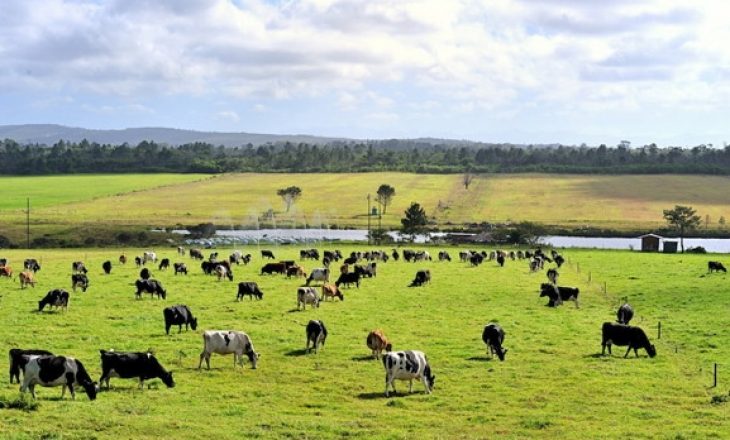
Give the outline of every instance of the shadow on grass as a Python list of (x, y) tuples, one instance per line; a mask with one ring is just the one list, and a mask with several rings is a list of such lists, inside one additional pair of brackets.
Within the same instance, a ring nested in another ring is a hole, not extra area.
[(364, 400), (376, 400), (380, 399), (385, 400), (400, 399), (405, 398), (411, 395), (416, 395), (419, 393), (414, 390), (414, 393), (402, 392), (400, 391), (396, 393), (391, 390), (388, 397), (385, 396), (384, 391), (365, 393), (361, 393), (357, 395), (358, 398)]
[(296, 308), (292, 309), (291, 309), (286, 312), (288, 313), (295, 313), (301, 311), (300, 309)]
[(293, 350), (285, 353), (285, 356), (303, 356), (308, 354), (306, 349), (296, 349), (298, 350)]
[(364, 356), (355, 356), (351, 357), (351, 360), (356, 361), (375, 361), (376, 359), (371, 356), (373, 355), (366, 355)]
[(488, 362), (492, 361), (493, 359), (487, 356), (474, 356), (466, 359), (469, 361)]
[(612, 356), (608, 354), (604, 355), (600, 353), (593, 353), (591, 354), (587, 354), (582, 356), (585, 358), (592, 358), (597, 359), (608, 358), (612, 357)]

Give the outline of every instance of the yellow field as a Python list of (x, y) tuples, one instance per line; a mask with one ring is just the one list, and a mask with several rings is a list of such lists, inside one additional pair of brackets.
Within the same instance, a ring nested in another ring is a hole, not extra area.
[[(714, 176), (650, 175), (597, 176), (583, 175), (509, 174), (483, 175), (476, 178), (468, 191), (463, 188), (460, 175), (427, 175), (400, 173), (363, 173), (359, 174), (230, 174), (202, 180), (175, 182), (162, 178), (159, 187), (150, 188), (158, 177), (153, 175), (146, 176), (137, 190), (71, 200), (59, 196), (57, 204), (45, 201), (45, 206), (32, 210), (32, 223), (40, 228), (50, 225), (73, 226), (88, 224), (170, 226), (211, 222), (221, 225), (257, 227), (273, 222), (262, 218), (270, 208), (274, 213), (273, 223), (278, 227), (312, 227), (336, 225), (343, 227), (364, 227), (367, 221), (368, 192), (374, 197), (379, 184), (388, 183), (396, 189), (396, 195), (382, 219), (383, 226), (397, 227), (407, 206), (412, 202), (420, 202), (438, 226), (476, 222), (533, 221), (551, 225), (607, 227), (615, 229), (650, 228), (663, 225), (662, 210), (678, 204), (692, 205), (701, 216), (710, 215), (711, 227), (716, 227), (720, 216), (730, 217), (730, 178)], [(288, 214), (275, 190), (292, 185), (302, 187), (303, 195)], [(0, 210), (0, 222), (4, 225), (22, 225), (24, 220), (23, 206), (13, 207), (6, 204)], [(43, 177), (42, 184), (59, 187), (65, 185), (67, 176)], [(132, 178), (141, 182), (140, 176), (108, 176), (121, 181)]]

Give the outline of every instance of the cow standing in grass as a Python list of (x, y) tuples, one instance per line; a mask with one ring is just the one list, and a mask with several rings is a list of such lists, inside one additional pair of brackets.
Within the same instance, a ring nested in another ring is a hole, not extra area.
[(652, 358), (656, 356), (656, 351), (655, 346), (651, 344), (642, 328), (608, 322), (604, 322), (602, 328), (602, 355), (605, 355), (606, 348), (608, 348), (609, 355), (612, 354), (611, 345), (624, 346), (629, 346), (624, 357), (625, 359), (633, 348), (636, 356), (638, 358), (638, 349), (642, 348), (646, 350), (648, 356)]
[(482, 339), (488, 348), (488, 353), (492, 356), (496, 353), (500, 361), (504, 361), (507, 350), (502, 346), (505, 336), (504, 330), (497, 323), (490, 323), (485, 326), (482, 335)]
[(420, 380), (424, 385), (425, 390), (428, 395), (432, 392), (435, 382), (435, 375), (433, 375), (430, 365), (425, 354), (420, 351), (409, 350), (405, 351), (391, 352), (385, 354), (382, 359), (386, 374), (385, 379), (385, 396), (389, 397), (389, 387), (395, 392), (394, 379), (409, 381), (409, 393), (412, 392), (412, 385), (413, 379)]
[(379, 359), (382, 352), (384, 351), (388, 352), (392, 351), (392, 344), (385, 335), (383, 331), (379, 329), (375, 329), (369, 333), (366, 339), (366, 343), (368, 347), (372, 350), (372, 355), (375, 359)]
[(617, 323), (628, 325), (634, 315), (634, 311), (632, 307), (627, 303), (623, 303), (619, 308), (617, 312)]
[[(306, 352), (310, 352), (311, 349), (314, 349), (314, 353), (317, 354), (318, 347), (322, 348), (324, 346), (328, 333), (326, 328), (323, 322), (319, 320), (310, 320), (306, 328), (306, 332), (307, 340), (305, 350)], [(312, 346), (310, 349), (310, 342)]]

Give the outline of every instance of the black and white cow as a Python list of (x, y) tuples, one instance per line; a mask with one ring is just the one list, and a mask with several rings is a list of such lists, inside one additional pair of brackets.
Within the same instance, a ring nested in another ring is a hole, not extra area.
[(189, 251), (189, 254), (190, 258), (199, 260), (203, 260), (204, 259), (204, 255), (203, 254), (199, 249), (195, 249), (191, 248)]
[(309, 276), (306, 280), (306, 284), (308, 287), (311, 281), (318, 281), (324, 283), (329, 281), (329, 275), (330, 273), (328, 268), (313, 268)]
[(185, 263), (179, 262), (181, 263), (174, 263), (173, 265), (174, 269), (174, 273), (175, 275), (179, 274), (183, 274), (187, 275), (188, 273), (187, 267)]
[(565, 301), (574, 301), (576, 308), (579, 308), (578, 296), (579, 294), (579, 289), (571, 287), (559, 286), (547, 283), (542, 283), (541, 288), (540, 297), (548, 297), (549, 299), (547, 306), (552, 307), (560, 305)]
[(175, 386), (172, 372), (166, 371), (152, 353), (148, 352), (120, 352), (100, 350), (102, 373), (99, 380), (100, 385), (106, 384), (106, 389), (110, 388), (109, 382), (111, 377), (116, 377), (126, 379), (136, 378), (139, 379), (139, 386), (141, 390), (145, 380), (159, 378), (169, 389)]
[(68, 305), (69, 301), (69, 293), (62, 289), (55, 289), (48, 292), (43, 299), (38, 302), (38, 311), (41, 312), (46, 306), (60, 308), (67, 310)]
[(710, 273), (714, 271), (717, 272), (721, 271), (726, 273), (727, 271), (723, 264), (721, 262), (715, 261), (709, 261), (708, 264), (708, 272)]
[(559, 275), (558, 271), (554, 268), (550, 268), (546, 273), (547, 277), (551, 284), (557, 284), (557, 280)]
[(314, 287), (299, 287), (297, 290), (297, 309), (306, 310), (306, 304), (309, 304), (318, 309), (320, 300)]
[(142, 268), (139, 275), (141, 279), (146, 280), (150, 279), (151, 277), (151, 273), (148, 268)]
[(243, 332), (230, 330), (225, 331), (209, 330), (204, 332), (203, 336), (204, 342), (204, 348), (200, 356), (200, 361), (198, 369), (201, 369), (203, 360), (205, 360), (208, 369), (210, 369), (210, 358), (212, 353), (216, 353), (224, 355), (229, 354), (234, 354), (234, 369), (237, 362), (241, 366), (243, 366), (243, 356), (245, 353), (252, 365), (252, 369), (256, 369), (259, 355), (255, 350), (251, 340), (247, 334)]
[(244, 299), (242, 298), (246, 295), (250, 296), (251, 301), (255, 297), (260, 300), (263, 296), (263, 293), (258, 286), (256, 282), (239, 282), (238, 287), (237, 300), (240, 301)]
[(500, 267), (504, 267), (505, 261), (505, 257), (504, 253), (500, 251), (500, 252), (497, 253), (496, 260), (498, 264)]
[[(306, 334), (307, 340), (305, 350), (308, 354), (313, 347), (315, 355), (317, 353), (317, 349), (324, 346), (328, 333), (324, 323), (320, 320), (310, 320), (306, 327)], [(312, 346), (310, 349), (310, 342)]]
[(158, 270), (164, 270), (168, 269), (170, 265), (170, 261), (169, 258), (162, 258), (158, 267)]
[(17, 383), (20, 383), (20, 376), (29, 360), (31, 355), (53, 355), (50, 351), (39, 349), (24, 349), (14, 348), (9, 350), (9, 370), (10, 382), (12, 385), (14, 378)]
[(89, 281), (87, 275), (81, 273), (71, 274), (71, 282), (73, 291), (75, 292), (77, 288), (81, 288), (82, 292), (86, 292), (89, 286)]
[(558, 269), (559, 268), (564, 264), (565, 260), (562, 256), (558, 254), (554, 257), (554, 261), (557, 265)]
[(409, 381), (409, 393), (412, 392), (412, 385), (413, 379), (420, 380), (424, 385), (427, 395), (432, 392), (435, 382), (435, 375), (433, 375), (426, 356), (422, 351), (409, 350), (405, 351), (401, 351), (385, 353), (382, 359), (386, 374), (385, 381), (385, 396), (389, 397), (389, 389), (391, 386), (395, 394), (394, 379)]
[(354, 283), (358, 289), (359, 288), (360, 278), (360, 274), (355, 272), (351, 272), (347, 273), (341, 273), (337, 280), (335, 284), (338, 287), (343, 284), (349, 286)]
[(451, 258), (448, 252), (446, 251), (440, 251), (438, 255), (439, 262), (440, 261), (451, 261)]
[(85, 391), (90, 400), (95, 400), (98, 390), (97, 384), (93, 382), (81, 362), (71, 357), (48, 355), (41, 356), (30, 356), (28, 361), (24, 369), (24, 379), (19, 391), (24, 392), (30, 391), (34, 399), (36, 398), (35, 391), (35, 386), (40, 385), (44, 387), (49, 387), (62, 386), (62, 392), (61, 397), (64, 396), (66, 387), (68, 387), (73, 400), (75, 396), (74, 385), (81, 385)]
[(79, 273), (83, 273), (85, 274), (89, 272), (82, 261), (76, 261), (72, 263), (72, 272)]
[(36, 259), (25, 259), (24, 262), (24, 268), (33, 272), (37, 272), (42, 268)]
[(367, 277), (368, 278), (377, 277), (377, 262), (371, 262), (366, 265), (355, 265), (353, 269), (354, 272), (359, 274), (361, 278)]
[(500, 361), (504, 361), (505, 355), (508, 350), (502, 347), (505, 336), (504, 330), (497, 323), (489, 323), (484, 328), (482, 335), (483, 342), (487, 345), (490, 356), (496, 353)]
[(644, 331), (638, 327), (631, 326), (609, 322), (604, 322), (602, 328), (602, 355), (604, 354), (607, 346), (609, 354), (612, 354), (611, 349), (611, 345), (624, 346), (629, 347), (624, 357), (625, 359), (633, 348), (637, 358), (638, 356), (638, 349), (642, 348), (646, 350), (648, 355), (652, 358), (656, 356), (656, 351), (655, 346), (650, 343), (648, 338)]
[(109, 275), (112, 269), (112, 265), (111, 261), (107, 260), (102, 264), (102, 268), (105, 274)]
[(137, 290), (135, 296), (138, 299), (140, 299), (143, 292), (150, 293), (151, 296), (156, 294), (158, 298), (166, 299), (166, 291), (160, 282), (156, 280), (152, 279), (138, 279), (135, 283)]
[(144, 251), (143, 254), (142, 259), (142, 263), (145, 264), (148, 262), (153, 262), (153, 263), (157, 261), (157, 255), (155, 252), (151, 251)]
[(189, 325), (193, 331), (197, 329), (198, 320), (193, 315), (187, 305), (181, 304), (167, 307), (163, 310), (163, 314), (165, 323), (165, 330), (168, 335), (171, 325), (178, 325), (179, 329), (178, 333), (181, 333), (182, 325), (185, 325), (187, 331)]
[(261, 255), (263, 260), (263, 258), (275, 259), (275, 257), (272, 251), (268, 250), (261, 250)]
[(627, 303), (623, 303), (617, 311), (617, 323), (628, 325), (634, 315), (634, 311), (632, 307)]
[(418, 270), (414, 279), (411, 283), (409, 287), (420, 286), (421, 286), (426, 283), (430, 283), (431, 277), (430, 271), (428, 270)]

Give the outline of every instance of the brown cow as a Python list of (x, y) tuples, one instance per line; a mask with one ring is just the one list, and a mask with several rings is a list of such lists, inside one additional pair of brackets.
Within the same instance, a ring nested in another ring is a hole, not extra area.
[(339, 298), (342, 301), (344, 301), (344, 297), (342, 293), (336, 285), (330, 284), (323, 284), (322, 289), (322, 294), (320, 300), (325, 301), (327, 297), (333, 298), (333, 302), (335, 297)]
[(21, 288), (22, 289), (30, 285), (35, 288), (35, 283), (34, 276), (33, 272), (29, 271), (22, 271), (19, 276)]
[(347, 274), (349, 271), (349, 266), (348, 264), (344, 264), (340, 266), (340, 273), (343, 274)]
[(374, 358), (379, 359), (381, 353), (384, 349), (387, 353), (388, 352), (392, 351), (392, 345), (388, 339), (384, 334), (382, 330), (377, 329), (370, 332), (367, 337), (366, 342), (368, 347), (372, 350), (372, 354)]
[(4, 267), (0, 267), (0, 276), (4, 276), (10, 278), (12, 277), (13, 273), (13, 271), (11, 267), (9, 266), (2, 266)]
[(306, 278), (307, 276), (304, 267), (300, 266), (292, 266), (287, 268), (286, 273), (288, 278), (293, 277), (291, 276), (298, 277), (302, 277)]
[(119, 256), (119, 260), (120, 264), (126, 264), (127, 261), (127, 257), (123, 254)]

